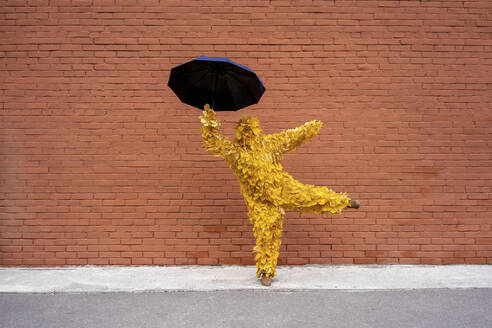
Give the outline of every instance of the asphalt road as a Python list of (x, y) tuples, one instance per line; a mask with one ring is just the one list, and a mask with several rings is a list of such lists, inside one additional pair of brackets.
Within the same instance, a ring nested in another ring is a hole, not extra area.
[(0, 328), (22, 328), (26, 327), (47, 328), (58, 327), (73, 328), (174, 327), (212, 327), (216, 328), (245, 327), (335, 327), (339, 328), (350, 327), (364, 328), (409, 327), (483, 328), (492, 327), (492, 289), (419, 289), (421, 290), (351, 291), (300, 291), (290, 292), (257, 290), (200, 292), (119, 293), (51, 294), (0, 294)]

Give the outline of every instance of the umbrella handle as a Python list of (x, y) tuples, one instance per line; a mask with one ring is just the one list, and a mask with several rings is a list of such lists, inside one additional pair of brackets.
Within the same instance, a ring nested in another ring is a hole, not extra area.
[(213, 110), (215, 106), (215, 101), (217, 88), (219, 76), (219, 72), (218, 71), (215, 75), (215, 79), (214, 86), (212, 93), (212, 104), (211, 109)]

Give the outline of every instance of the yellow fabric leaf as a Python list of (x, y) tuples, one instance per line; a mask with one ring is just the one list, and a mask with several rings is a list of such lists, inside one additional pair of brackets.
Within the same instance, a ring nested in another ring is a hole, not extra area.
[(316, 135), (323, 124), (319, 121), (312, 121), (294, 129), (290, 129), (276, 134), (263, 135), (257, 118), (245, 117), (241, 118), (237, 124), (235, 133), (236, 137), (232, 142), (220, 134), (220, 123), (217, 119), (215, 112), (206, 104), (200, 120), (202, 124), (201, 130), (205, 148), (216, 155), (224, 158), (239, 180), (241, 192), (248, 207), (249, 218), (253, 225), (253, 230), (256, 240), (256, 245), (253, 250), (257, 267), (257, 277), (263, 272), (268, 276), (274, 276), (279, 252), (283, 221), (285, 210), (293, 210), (301, 212), (320, 213), (333, 213), (338, 214), (349, 205), (350, 198), (344, 193), (337, 193), (328, 188), (302, 184), (284, 171), (280, 162), (284, 153), (293, 150)]

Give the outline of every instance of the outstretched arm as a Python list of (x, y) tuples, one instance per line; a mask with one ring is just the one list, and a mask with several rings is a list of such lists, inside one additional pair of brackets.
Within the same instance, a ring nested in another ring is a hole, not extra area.
[(232, 143), (225, 137), (221, 134), (220, 129), (220, 123), (216, 117), (215, 112), (211, 109), (209, 105), (205, 105), (203, 114), (200, 118), (202, 125), (201, 129), (202, 135), (204, 142), (204, 146), (208, 151), (212, 152), (216, 155), (225, 158), (229, 154), (232, 149)]
[(271, 134), (266, 137), (266, 141), (272, 144), (274, 148), (275, 148), (282, 153), (294, 150), (296, 147), (301, 145), (309, 140), (313, 137), (317, 135), (322, 126), (322, 122), (314, 120), (309, 122), (308, 122), (301, 126), (294, 129), (289, 129), (275, 134)]

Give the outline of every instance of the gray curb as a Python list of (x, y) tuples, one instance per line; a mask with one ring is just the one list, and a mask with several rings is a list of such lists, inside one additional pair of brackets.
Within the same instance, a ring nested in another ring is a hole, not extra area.
[(308, 290), (378, 290), (401, 289), (456, 288), (492, 288), (492, 265), (462, 265), (440, 266), (416, 265), (374, 265), (310, 266), (283, 266), (277, 268), (277, 275), (274, 279), (271, 287), (263, 287), (255, 277), (256, 268), (252, 266), (172, 266), (168, 267), (152, 266), (135, 267), (97, 266), (46, 268), (0, 268), (0, 292), (7, 293), (103, 292), (198, 291), (238, 290), (266, 290), (285, 291)]

